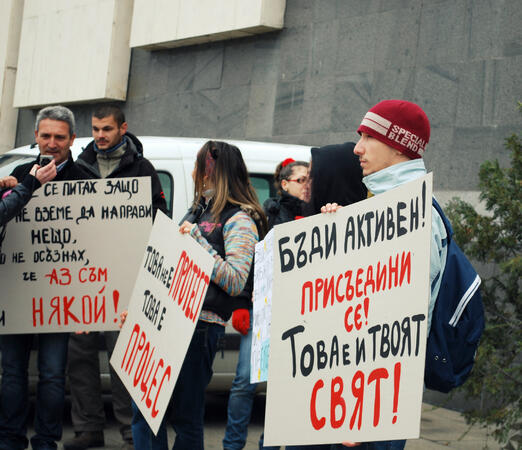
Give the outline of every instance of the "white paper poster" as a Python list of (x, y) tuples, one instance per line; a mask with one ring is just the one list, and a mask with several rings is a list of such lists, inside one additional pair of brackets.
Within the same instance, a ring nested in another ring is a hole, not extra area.
[(264, 240), (257, 243), (255, 249), (254, 270), (253, 315), (252, 341), (251, 352), (251, 368), (250, 373), (251, 379), (251, 383), (256, 383), (266, 381), (268, 376), (268, 362), (270, 335), (270, 325), (272, 294), (273, 272), (273, 235), (274, 231), (270, 230), (266, 235)]
[(143, 256), (129, 306), (127, 318), (121, 331), (110, 362), (151, 428), (156, 434), (166, 410), (201, 310), (214, 264), (214, 258), (190, 236), (180, 234), (178, 225), (162, 213), (158, 212)]
[(42, 186), (18, 216), (7, 224), (4, 233), (0, 233), (0, 284), (2, 288), (2, 303), (0, 307), (0, 334), (108, 330), (117, 328), (119, 314), (127, 305), (152, 224), (151, 186), (149, 177), (52, 182)]

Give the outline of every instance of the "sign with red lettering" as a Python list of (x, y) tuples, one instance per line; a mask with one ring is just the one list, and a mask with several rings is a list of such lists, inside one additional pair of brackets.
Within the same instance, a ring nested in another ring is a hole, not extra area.
[(149, 177), (134, 178), (83, 180), (47, 183), (35, 192), (34, 197), (16, 218), (7, 224), (3, 233), (0, 228), (0, 284), (2, 288), (2, 303), (0, 307), (0, 334), (88, 331), (117, 329), (119, 314), (125, 308), (132, 291), (132, 285), (139, 268), (139, 264), (152, 226), (151, 186)]
[(274, 264), (266, 413), (265, 418), (265, 445), (298, 445), (372, 441), (414, 438), (419, 436), (428, 312), (431, 223), (432, 178), (430, 174), (388, 192), (344, 208), (333, 214), (321, 214), (275, 227), (273, 239)]
[(117, 373), (154, 433), (158, 430), (170, 399), (199, 316), (210, 280), (215, 259), (189, 235), (180, 235), (178, 226), (162, 213), (158, 211), (136, 281), (129, 305), (128, 314), (117, 341), (110, 362)]

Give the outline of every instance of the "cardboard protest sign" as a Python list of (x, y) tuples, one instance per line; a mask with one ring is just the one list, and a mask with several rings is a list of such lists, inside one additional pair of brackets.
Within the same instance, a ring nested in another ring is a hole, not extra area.
[(429, 284), (432, 179), (429, 175), (388, 192), (342, 209), (334, 214), (324, 214), (274, 227), (274, 266), (266, 413), (265, 418), (265, 445), (337, 443), (412, 438), (419, 437), (425, 354)]
[(263, 241), (257, 243), (255, 247), (254, 282), (254, 286), (253, 297), (259, 301), (254, 301), (253, 310), (252, 340), (251, 351), (251, 369), (250, 371), (251, 383), (255, 383), (266, 381), (268, 376), (268, 361), (270, 334), (270, 325), (272, 294), (273, 270), (273, 236), (274, 232), (272, 228)]
[(19, 215), (6, 225), (5, 233), (0, 233), (0, 284), (2, 288), (2, 303), (0, 307), (0, 334), (60, 332), (117, 329), (119, 313), (126, 307), (152, 225), (151, 186), (149, 177), (134, 178), (83, 180), (48, 183), (41, 187)]
[(119, 336), (110, 362), (153, 431), (156, 435), (166, 410), (201, 310), (214, 265), (214, 258), (190, 236), (179, 234), (179, 227), (162, 213), (158, 212), (141, 264), (129, 305), (128, 314)]

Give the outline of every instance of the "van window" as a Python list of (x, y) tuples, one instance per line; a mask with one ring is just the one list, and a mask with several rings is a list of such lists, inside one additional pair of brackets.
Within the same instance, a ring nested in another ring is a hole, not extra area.
[(173, 184), (173, 179), (170, 173), (163, 171), (157, 171), (157, 172), (162, 188), (164, 194), (167, 207), (167, 215), (172, 218), (173, 194), (174, 188)]
[(0, 177), (6, 176), (10, 174), (14, 168), (20, 165), (31, 162), (35, 160), (36, 156), (22, 155), (0, 155)]
[(256, 191), (259, 201), (262, 206), (266, 199), (272, 196), (274, 196), (275, 192), (272, 181), (273, 176), (262, 174), (250, 174), (250, 180), (252, 185)]

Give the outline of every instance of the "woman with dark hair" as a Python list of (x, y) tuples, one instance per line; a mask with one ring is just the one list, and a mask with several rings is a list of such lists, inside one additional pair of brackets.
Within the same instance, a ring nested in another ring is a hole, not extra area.
[(132, 427), (135, 446), (139, 449), (168, 449), (166, 421), (171, 423), (176, 433), (176, 439), (173, 448), (177, 450), (203, 450), (203, 426), (205, 391), (212, 375), (212, 365), (219, 338), (223, 335), (225, 326), (233, 311), (238, 308), (249, 308), (251, 303), (252, 282), (251, 269), (256, 241), (266, 233), (267, 221), (248, 176), (246, 165), (238, 148), (224, 142), (208, 141), (198, 152), (193, 173), (194, 185), (194, 203), (180, 225), (180, 232), (191, 236), (215, 258), (211, 280), (193, 336), (189, 346), (165, 417), (156, 437), (152, 432), (137, 407), (133, 405), (134, 414)]
[[(236, 374), (230, 392), (227, 410), (227, 423), (223, 443), (223, 448), (233, 450), (241, 449), (245, 446), (255, 393), (257, 385), (250, 383), (250, 358), (252, 339), (251, 309), (239, 309), (233, 312), (232, 321), (233, 326), (242, 334), (241, 339)], [(269, 229), (278, 224), (293, 220), (298, 217), (302, 216), (304, 189), (306, 183), (308, 171), (308, 163), (287, 158), (277, 166), (274, 176), (274, 185), (278, 193), (277, 197), (267, 199), (264, 205), (268, 220)]]
[(303, 216), (303, 211), (305, 191), (305, 186), (308, 179), (308, 171), (309, 163), (304, 161), (296, 161), (288, 157), (276, 167), (274, 178), (274, 185), (277, 191), (278, 197), (267, 199), (264, 204), (264, 209), (267, 215), (269, 229), (278, 224), (287, 222)]

